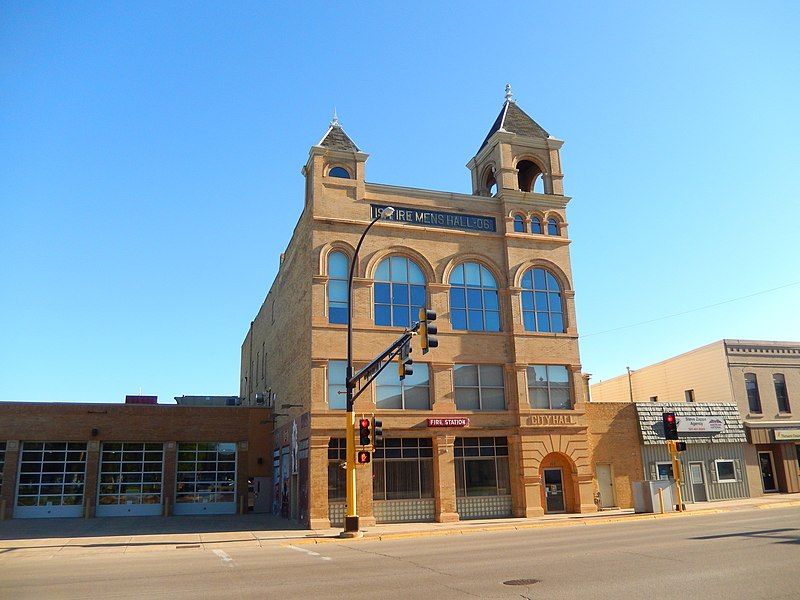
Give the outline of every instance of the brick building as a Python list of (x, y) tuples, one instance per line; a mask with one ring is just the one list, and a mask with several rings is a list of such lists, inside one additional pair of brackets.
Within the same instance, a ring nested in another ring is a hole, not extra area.
[[(344, 367), (346, 355), (347, 276), (355, 245), (367, 225), (386, 206), (396, 209), (392, 219), (377, 221), (366, 238), (356, 263), (353, 296), (354, 366), (360, 368), (392, 342), (414, 320), (419, 306), (437, 311), (440, 346), (424, 357), (415, 355), (414, 374), (401, 382), (395, 369), (387, 369), (355, 404), (355, 414), (377, 414), (383, 421), (385, 443), (376, 449), (372, 463), (357, 467), (358, 511), (362, 523), (417, 520), (450, 521), (467, 518), (541, 515), (546, 513), (596, 511), (586, 418), (586, 381), (581, 369), (569, 249), (570, 245), (560, 152), (563, 143), (547, 133), (516, 104), (508, 91), (499, 115), (468, 165), (473, 193), (463, 194), (372, 183), (366, 180), (367, 155), (357, 147), (335, 118), (304, 165), (305, 191), (301, 213), (275, 279), (242, 344), (240, 395), (247, 404), (274, 393), (278, 415), (273, 461), (276, 498), (289, 498), (291, 514), (315, 528), (342, 523), (344, 512)], [(468, 417), (468, 428), (444, 428), (427, 426), (430, 417)]]

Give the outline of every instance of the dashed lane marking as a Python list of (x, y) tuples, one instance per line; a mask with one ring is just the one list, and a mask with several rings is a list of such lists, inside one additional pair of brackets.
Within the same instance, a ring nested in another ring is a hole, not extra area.
[(322, 560), (331, 561), (332, 559), (331, 557), (323, 556), (316, 552), (302, 548), (291, 545), (287, 545), (286, 547), (299, 552), (318, 558)]

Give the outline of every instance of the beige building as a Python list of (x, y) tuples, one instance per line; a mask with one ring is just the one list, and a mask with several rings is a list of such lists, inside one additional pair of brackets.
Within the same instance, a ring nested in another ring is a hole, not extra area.
[(800, 343), (725, 339), (677, 356), (592, 385), (591, 394), (592, 402), (689, 402), (706, 403), (731, 402), (737, 405), (745, 427), (749, 448), (745, 454), (751, 495), (773, 492), (800, 492), (800, 352)]
[[(371, 183), (366, 180), (367, 154), (358, 148), (335, 118), (319, 143), (312, 147), (302, 171), (306, 181), (303, 208), (276, 278), (242, 345), (241, 394), (246, 403), (274, 402), (277, 418), (274, 458), (274, 507), (316, 528), (342, 522), (345, 508), (344, 433), (344, 362), (346, 357), (347, 275), (356, 244), (367, 225), (386, 206), (396, 209), (391, 220), (377, 222), (365, 239), (356, 264), (353, 294), (354, 357), (356, 370), (382, 351), (410, 325), (422, 305), (437, 311), (440, 346), (423, 357), (415, 340), (414, 373), (401, 382), (394, 367), (387, 368), (355, 403), (355, 413), (381, 417), (386, 441), (376, 449), (370, 464), (357, 466), (358, 510), (362, 523), (425, 520), (447, 521), (494, 516), (538, 516), (548, 512), (590, 512), (596, 510), (585, 409), (586, 383), (580, 364), (568, 227), (560, 153), (563, 142), (554, 138), (518, 107), (508, 91), (500, 113), (469, 164), (472, 195)], [(443, 427), (430, 419), (456, 417), (460, 426)]]

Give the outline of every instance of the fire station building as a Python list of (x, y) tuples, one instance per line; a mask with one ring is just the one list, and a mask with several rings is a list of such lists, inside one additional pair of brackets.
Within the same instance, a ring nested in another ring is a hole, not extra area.
[(383, 420), (384, 442), (377, 447), (369, 464), (357, 466), (358, 510), (362, 523), (538, 516), (548, 513), (596, 511), (586, 418), (587, 383), (581, 369), (570, 257), (570, 242), (560, 154), (563, 142), (550, 135), (518, 106), (508, 90), (499, 114), (467, 166), (471, 175), (471, 195), (373, 183), (366, 181), (367, 155), (351, 140), (335, 117), (303, 167), (306, 185), (301, 213), (275, 279), (242, 344), (240, 397), (252, 406), (275, 397), (273, 509), (316, 528), (342, 524), (345, 508), (345, 400), (344, 393), (348, 271), (358, 240), (371, 220), (387, 206), (396, 209), (391, 219), (378, 221), (366, 236), (355, 266), (353, 290), (354, 367), (358, 370), (389, 345), (415, 320), (420, 306), (438, 313), (439, 346), (424, 356), (414, 353), (414, 373), (401, 381), (395, 368), (387, 368), (355, 403), (355, 414), (374, 415)]

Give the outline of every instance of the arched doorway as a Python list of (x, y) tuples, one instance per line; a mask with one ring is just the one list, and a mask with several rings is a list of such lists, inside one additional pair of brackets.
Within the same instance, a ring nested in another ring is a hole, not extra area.
[(574, 462), (565, 454), (556, 452), (546, 455), (540, 464), (540, 471), (542, 495), (541, 501), (545, 514), (569, 513), (578, 512), (580, 505), (580, 500), (577, 495), (578, 490), (576, 485), (577, 471)]

